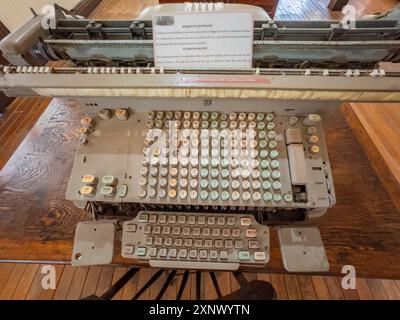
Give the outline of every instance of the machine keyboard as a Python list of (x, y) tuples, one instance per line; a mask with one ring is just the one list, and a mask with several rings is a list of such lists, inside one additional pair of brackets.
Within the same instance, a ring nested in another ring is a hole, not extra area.
[(123, 223), (122, 254), (124, 258), (148, 260), (150, 266), (171, 268), (194, 269), (237, 270), (241, 264), (264, 265), (269, 262), (269, 228), (258, 223), (252, 215), (207, 214), (199, 213), (193, 214), (169, 212), (140, 212), (135, 219)]

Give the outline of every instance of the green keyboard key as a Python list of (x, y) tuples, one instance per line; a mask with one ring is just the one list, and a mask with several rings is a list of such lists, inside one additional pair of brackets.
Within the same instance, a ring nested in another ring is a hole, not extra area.
[(211, 200), (215, 201), (218, 200), (219, 195), (217, 191), (212, 191), (211, 194)]
[(239, 251), (239, 252), (238, 256), (239, 260), (249, 260), (250, 258), (250, 252), (248, 251)]
[(204, 190), (200, 192), (200, 198), (203, 200), (207, 200), (208, 198), (208, 192)]
[(229, 199), (229, 192), (225, 191), (223, 191), (221, 195), (221, 199), (224, 201), (230, 200)]
[(139, 247), (136, 252), (136, 255), (139, 256), (145, 256), (146, 254), (146, 248), (144, 247)]

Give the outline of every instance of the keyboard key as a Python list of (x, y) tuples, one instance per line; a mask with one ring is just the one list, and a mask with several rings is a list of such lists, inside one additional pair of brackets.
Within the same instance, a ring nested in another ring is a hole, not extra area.
[(207, 259), (208, 253), (206, 250), (201, 250), (200, 249), (199, 254), (200, 259)]
[(156, 223), (157, 221), (157, 215), (152, 214), (152, 215), (149, 216), (149, 222), (152, 223)]
[(186, 258), (187, 256), (187, 249), (180, 249), (179, 252), (179, 257), (182, 258)]
[(134, 246), (132, 245), (125, 245), (123, 248), (123, 253), (126, 254), (133, 254), (134, 252)]
[(172, 234), (177, 236), (180, 235), (181, 231), (181, 228), (179, 227), (175, 227), (177, 226), (173, 227), (172, 232)]
[(242, 217), (240, 220), (241, 227), (242, 226), (251, 226), (252, 223), (252, 219), (247, 217)]
[(248, 242), (248, 245), (249, 249), (259, 249), (260, 247), (260, 242), (257, 240), (252, 240)]
[(218, 217), (217, 222), (217, 224), (221, 226), (225, 225), (225, 219), (226, 221), (225, 217)]
[(171, 227), (169, 226), (165, 226), (164, 228), (163, 226), (162, 233), (165, 235), (170, 235), (171, 233)]
[(162, 224), (166, 223), (167, 219), (167, 216), (165, 215), (160, 215), (159, 218), (159, 223)]
[(157, 248), (153, 247), (154, 248), (150, 248), (149, 252), (149, 256), (152, 257), (158, 256), (157, 255)]
[(197, 250), (195, 250), (191, 249), (193, 250), (189, 250), (189, 257), (193, 259), (197, 258)]
[(154, 245), (159, 246), (161, 246), (163, 241), (163, 238), (159, 237), (156, 237), (154, 240)]
[(210, 258), (214, 260), (218, 258), (218, 252), (215, 250), (210, 250), (210, 254), (209, 252)]
[(215, 238), (216, 237), (220, 236), (220, 229), (218, 228), (213, 228), (212, 230), (212, 234)]
[(182, 215), (181, 214), (178, 218), (178, 224), (185, 224), (186, 222), (186, 216)]
[(214, 216), (209, 216), (207, 220), (207, 224), (210, 225), (215, 225), (216, 220)]
[(226, 251), (220, 251), (219, 254), (219, 258), (222, 260), (226, 260), (228, 257), (228, 252)]
[(136, 232), (137, 228), (137, 225), (135, 224), (127, 224), (125, 228), (126, 231), (129, 232)]
[(256, 238), (257, 236), (257, 230), (255, 229), (246, 229), (246, 238)]
[(150, 237), (150, 236), (146, 238), (145, 243), (145, 244), (149, 246), (152, 245), (153, 241), (153, 237)]
[(211, 239), (208, 239), (204, 240), (204, 246), (207, 248), (211, 248), (212, 246), (212, 240)]
[(232, 232), (232, 236), (235, 237), (240, 237), (240, 229), (233, 229)]
[(259, 261), (265, 261), (266, 259), (266, 257), (265, 252), (254, 252), (254, 260)]
[(239, 251), (238, 258), (240, 260), (250, 260), (250, 252), (248, 251)]
[(169, 257), (175, 258), (177, 255), (177, 249), (175, 248), (171, 248), (173, 249), (169, 249), (168, 254)]
[(195, 236), (200, 236), (200, 228), (196, 228), (198, 227), (192, 229), (194, 230), (192, 232), (194, 237)]
[(223, 235), (223, 237), (229, 237), (231, 233), (230, 230), (231, 229), (225, 229), (227, 228), (223, 229), (222, 233)]
[(154, 226), (153, 230), (153, 234), (156, 235), (160, 235), (161, 233), (161, 227), (159, 226)]
[(179, 247), (181, 247), (183, 243), (183, 239), (181, 238), (175, 238), (174, 241), (174, 246)]
[(169, 215), (168, 218), (168, 223), (171, 224), (175, 224), (176, 222), (176, 215)]
[(139, 247), (138, 249), (137, 247), (136, 255), (139, 256), (145, 256), (146, 254), (146, 248), (144, 247)]
[(222, 240), (215, 240), (214, 246), (216, 247), (214, 248), (222, 248), (223, 244)]
[(147, 223), (148, 221), (149, 216), (146, 214), (140, 214), (138, 218), (138, 222), (141, 223)]
[(232, 248), (233, 246), (233, 241), (231, 240), (225, 240), (224, 243), (224, 247), (228, 249)]
[(164, 241), (164, 245), (167, 246), (172, 246), (172, 238), (168, 237), (169, 238), (165, 238)]
[(146, 225), (144, 228), (144, 234), (149, 235), (147, 234), (151, 234), (152, 226), (150, 225)]
[(189, 216), (188, 219), (188, 224), (190, 225), (194, 225), (196, 222), (195, 216)]
[(159, 249), (159, 256), (162, 257), (166, 257), (167, 255), (167, 249), (163, 248)]
[(243, 246), (243, 241), (241, 240), (235, 240), (234, 243), (234, 247), (237, 249), (242, 249), (244, 245)]
[(228, 217), (227, 222), (227, 224), (231, 226), (235, 225), (236, 222), (234, 217)]
[(198, 219), (198, 224), (200, 225), (204, 225), (206, 221), (206, 220), (205, 216), (199, 216)]
[(203, 240), (201, 239), (195, 239), (194, 244), (195, 247), (202, 247), (203, 245)]
[(184, 227), (182, 231), (182, 235), (187, 236), (191, 235), (190, 234), (190, 228), (188, 227)]
[(203, 236), (205, 237), (209, 237), (211, 232), (210, 228), (203, 228), (202, 233)]
[(189, 238), (188, 238), (184, 240), (184, 245), (187, 247), (192, 247), (193, 243), (193, 240)]

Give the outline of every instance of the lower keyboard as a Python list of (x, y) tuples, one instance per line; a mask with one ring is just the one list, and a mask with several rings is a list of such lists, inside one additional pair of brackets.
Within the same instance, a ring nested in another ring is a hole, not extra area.
[(206, 214), (199, 213), (151, 212), (140, 212), (134, 219), (124, 222), (122, 240), (122, 256), (126, 258), (147, 260), (152, 267), (183, 269), (236, 270), (242, 265), (266, 265), (269, 260), (269, 228), (258, 223), (252, 215)]

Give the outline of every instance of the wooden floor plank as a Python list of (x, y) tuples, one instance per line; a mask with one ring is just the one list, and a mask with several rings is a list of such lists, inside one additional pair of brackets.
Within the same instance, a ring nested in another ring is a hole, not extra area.
[[(154, 273), (154, 270), (150, 268), (142, 268), (139, 273), (138, 284), (138, 289), (136, 290), (139, 290), (144, 286)], [(149, 298), (149, 290), (146, 290), (139, 298), (138, 300), (148, 300)]]
[(396, 282), (392, 280), (382, 279), (381, 281), (386, 293), (386, 294), (390, 300), (400, 300), (400, 291), (396, 284)]
[(123, 300), (129, 300), (136, 294), (137, 290), (138, 280), (139, 276), (139, 272), (135, 274), (135, 275), (126, 285), (123, 290), (122, 299)]
[(343, 300), (345, 299), (340, 283), (339, 279), (334, 277), (325, 277), (325, 279), (329, 293), (331, 297), (331, 299), (336, 300)]
[(27, 266), (23, 275), (20, 280), (16, 289), (12, 297), (13, 300), (24, 300), (26, 297), (32, 284), (37, 272), (39, 269), (39, 264), (30, 264), (32, 265), (27, 265)]
[(69, 291), (68, 292), (66, 299), (69, 300), (79, 300), (81, 296), (86, 279), (88, 272), (89, 268), (87, 267), (77, 267), (74, 274)]
[(8, 300), (12, 299), (14, 293), (17, 288), (22, 277), (28, 265), (24, 264), (16, 264), (12, 270), (9, 277), (8, 278), (1, 291), (0, 296), (0, 300)]
[(287, 289), (288, 297), (289, 300), (301, 300), (302, 298), (301, 293), (296, 275), (290, 274), (286, 275), (284, 275), (286, 288)]
[(100, 274), (96, 290), (96, 296), (100, 296), (108, 289), (109, 289), (112, 283), (113, 275), (114, 271), (114, 267), (108, 266), (103, 266)]
[(270, 281), (273, 286), (277, 292), (278, 298), (280, 300), (288, 300), (288, 295), (286, 287), (284, 275), (280, 274), (271, 274), (270, 277), (271, 281)]
[(82, 290), (81, 297), (79, 298), (83, 299), (96, 294), (96, 290), (99, 280), (100, 275), (102, 268), (101, 266), (90, 266), (88, 272), (83, 289)]
[(382, 283), (379, 279), (366, 279), (366, 281), (370, 290), (370, 291), (373, 296), (375, 300), (386, 300), (388, 299), (388, 295), (387, 295)]
[(311, 277), (312, 276), (304, 275), (298, 275), (297, 278), (298, 281), (301, 294), (303, 300), (314, 300), (317, 298), (316, 295)]
[(76, 270), (76, 268), (71, 266), (72, 265), (65, 265), (64, 269), (59, 282), (55, 291), (53, 298), (55, 300), (65, 300), (67, 297), (69, 289), (71, 286), (72, 281)]
[[(112, 286), (114, 284), (129, 271), (129, 268), (127, 267), (116, 267), (114, 271), (112, 282)], [(111, 299), (114, 300), (122, 300), (123, 296), (123, 288)]]
[(331, 298), (328, 290), (327, 285), (325, 281), (325, 277), (321, 276), (312, 276), (312, 280), (314, 288), (314, 289), (317, 299), (322, 300), (328, 300)]
[(373, 300), (374, 298), (365, 279), (363, 278), (357, 278), (356, 281), (356, 286), (358, 295), (361, 300)]
[(0, 264), (0, 292), (1, 292), (8, 279), (10, 276), (11, 272), (15, 266), (17, 264), (13, 263), (4, 263)]
[(231, 283), (230, 272), (216, 272), (216, 276), (217, 280), (222, 296), (225, 296), (231, 293), (232, 291), (231, 287)]

